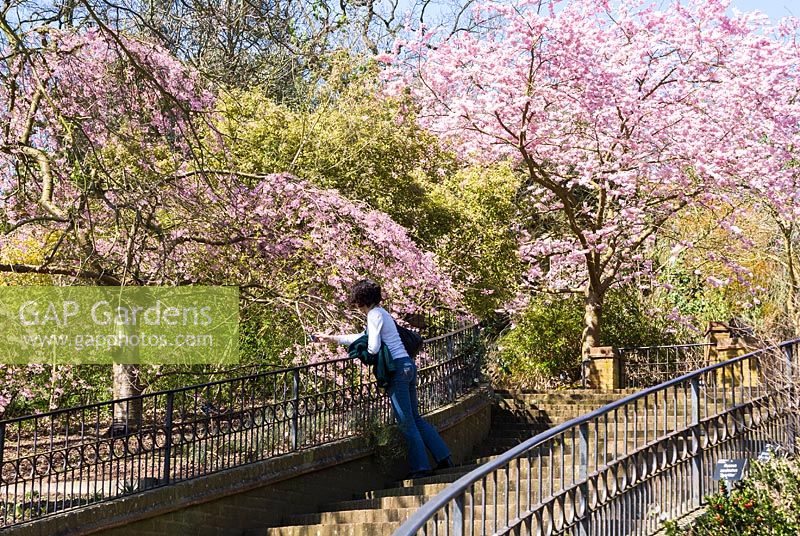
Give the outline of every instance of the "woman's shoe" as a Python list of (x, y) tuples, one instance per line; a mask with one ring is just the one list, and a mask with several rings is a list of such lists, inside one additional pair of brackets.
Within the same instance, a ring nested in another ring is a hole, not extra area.
[(432, 470), (421, 470), (419, 471), (414, 471), (410, 472), (405, 476), (405, 480), (409, 480), (414, 479), (427, 477), (432, 475)]
[(435, 469), (438, 470), (451, 468), (456, 466), (452, 460), (451, 456), (447, 456), (447, 457), (439, 461)]

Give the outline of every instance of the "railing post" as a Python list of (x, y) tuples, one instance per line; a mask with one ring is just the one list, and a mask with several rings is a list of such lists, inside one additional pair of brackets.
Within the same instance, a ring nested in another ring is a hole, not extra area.
[(692, 444), (690, 452), (693, 454), (691, 465), (691, 481), (693, 507), (699, 507), (703, 498), (702, 457), (700, 450), (700, 431), (699, 427), (700, 419), (700, 385), (698, 377), (691, 378), (691, 407), (690, 420), (692, 428)]
[(174, 391), (168, 391), (166, 397), (166, 403), (165, 438), (164, 457), (163, 472), (164, 478), (163, 483), (170, 483), (171, 461), (172, 439), (173, 417), (174, 395)]
[[(450, 375), (445, 383), (444, 388), (444, 394), (446, 402), (452, 402), (456, 399), (455, 388), (456, 377)], [(450, 335), (445, 338), (446, 346), (446, 352), (447, 360), (450, 361), (455, 357), (455, 335)], [(459, 350), (463, 352), (463, 347)]]
[(473, 328), (472, 339), (469, 346), (471, 353), (470, 363), (472, 368), (473, 377), (476, 379), (480, 377), (481, 365), (479, 356), (479, 352), (476, 351), (476, 346), (480, 340), (481, 332), (480, 324), (476, 324)]
[(4, 449), (5, 437), (6, 423), (0, 421), (0, 471), (2, 471), (4, 459)]
[(299, 403), (300, 370), (296, 368), (293, 372), (292, 397), (291, 406), (292, 410), (292, 414), (290, 428), (291, 449), (294, 451), (298, 449), (299, 441), (298, 419)]
[(455, 498), (453, 502), (454, 506), (452, 517), (453, 523), (453, 536), (464, 536), (464, 530), (465, 526), (464, 522), (465, 518), (464, 514), (465, 506), (465, 497), (463, 493)]
[[(589, 428), (588, 423), (584, 423), (579, 426), (579, 459), (578, 478), (580, 489), (580, 495), (582, 503), (580, 510), (582, 513), (578, 520), (578, 536), (589, 536), (590, 532), (590, 525), (589, 521), (590, 517), (589, 507), (590, 501), (588, 495), (589, 486), (586, 480), (588, 475), (589, 443)], [(608, 438), (603, 438), (604, 445)]]
[(784, 354), (786, 358), (786, 370), (788, 385), (788, 395), (789, 415), (787, 425), (787, 437), (788, 449), (791, 454), (795, 455), (797, 450), (796, 445), (796, 424), (797, 414), (796, 416), (797, 404), (794, 397), (796, 392), (795, 385), (793, 359), (793, 344), (790, 343), (783, 346)]

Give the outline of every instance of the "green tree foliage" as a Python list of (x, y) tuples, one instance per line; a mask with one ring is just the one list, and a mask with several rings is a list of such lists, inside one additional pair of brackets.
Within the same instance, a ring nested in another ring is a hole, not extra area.
[(753, 297), (745, 294), (734, 286), (729, 285), (718, 287), (709, 284), (699, 270), (687, 266), (683, 263), (678, 262), (666, 268), (659, 278), (669, 291), (660, 290), (656, 293), (664, 310), (674, 310), (683, 317), (689, 319), (698, 330), (711, 321), (726, 321), (735, 317), (753, 319), (758, 316), (759, 307), (753, 310), (751, 301)]
[(429, 185), (438, 183), (455, 168), (453, 158), (439, 148), (434, 138), (419, 128), (401, 101), (380, 101), (377, 97), (377, 70), (373, 62), (335, 53), (315, 77), (318, 83), (310, 84), (304, 106), (294, 107), (272, 101), (260, 89), (232, 90), (222, 98), (222, 119), (218, 127), (229, 147), (226, 156), (242, 171), (257, 174), (289, 172), (324, 188), (335, 188), (348, 198), (362, 201), (383, 212), (408, 229), (419, 242), (430, 243), (451, 228), (456, 215), (428, 194)]
[[(583, 329), (583, 305), (580, 296), (533, 300), (528, 306), (498, 338), (494, 359), (501, 383), (521, 387), (544, 387), (554, 382), (560, 384), (576, 382), (580, 377), (581, 353), (581, 333)], [(609, 295), (605, 319), (606, 323), (604, 339), (609, 346), (647, 346), (674, 342), (667, 321), (649, 310), (648, 301), (632, 287), (613, 290)]]
[(471, 167), (447, 176), (440, 184), (433, 185), (431, 195), (439, 206), (445, 206), (454, 217), (438, 238), (435, 251), (448, 262), (451, 274), (464, 290), (465, 301), (472, 312), (482, 318), (489, 318), (516, 294), (522, 267), (518, 254), (518, 241), (512, 229), (517, 216), (516, 196), (522, 183), (521, 176), (507, 165), (489, 167)]
[(440, 147), (438, 140), (417, 126), (411, 108), (402, 100), (379, 99), (376, 66), (370, 61), (342, 53), (330, 55), (315, 76), (316, 83), (308, 83), (305, 105), (298, 107), (276, 102), (258, 89), (232, 90), (222, 98), (222, 118), (218, 125), (228, 147), (225, 159), (246, 173), (258, 174), (288, 171), (323, 188), (335, 188), (348, 198), (358, 200), (386, 213), (407, 229), (418, 244), (437, 253), (448, 266), (456, 282), (465, 288), (465, 301), (470, 310), (481, 317), (489, 315), (514, 295), (521, 267), (518, 259), (516, 238), (511, 231), (517, 212), (516, 202), (522, 178), (506, 165), (458, 168), (452, 155)]
[(784, 340), (791, 337), (785, 312), (790, 276), (781, 264), (780, 238), (773, 221), (756, 206), (743, 202), (738, 206), (718, 206), (690, 211), (670, 226), (666, 226), (651, 254), (654, 270), (652, 301), (662, 310), (681, 320), (685, 325), (694, 327), (695, 332), (701, 332), (709, 321), (728, 321), (735, 318), (753, 327), (763, 338)]

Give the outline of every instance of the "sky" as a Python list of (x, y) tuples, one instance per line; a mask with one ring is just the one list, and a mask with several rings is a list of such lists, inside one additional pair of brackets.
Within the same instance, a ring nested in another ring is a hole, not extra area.
[(785, 16), (792, 16), (800, 17), (800, 3), (796, 0), (732, 0), (731, 7), (735, 7), (744, 12), (758, 10), (763, 12), (770, 17), (771, 21), (776, 21)]

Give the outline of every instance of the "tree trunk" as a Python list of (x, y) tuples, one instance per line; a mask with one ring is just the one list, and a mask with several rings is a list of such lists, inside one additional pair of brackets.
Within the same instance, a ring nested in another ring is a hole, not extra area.
[(590, 349), (600, 345), (601, 324), (603, 300), (604, 296), (591, 287), (586, 291), (584, 304), (585, 308), (584, 321), (584, 327), (581, 344), (582, 350), (582, 359), (586, 360), (589, 356)]
[(787, 298), (787, 313), (789, 317), (793, 331), (791, 335), (792, 338), (797, 337), (800, 332), (800, 289), (796, 286), (792, 285), (789, 290), (789, 294)]
[[(114, 404), (112, 431), (113, 435), (125, 434), (139, 429), (142, 415), (142, 398), (135, 399)], [(116, 399), (132, 397), (140, 395), (142, 391), (139, 381), (139, 369), (137, 365), (113, 363), (113, 398)]]
[[(139, 380), (139, 367), (135, 364), (139, 357), (139, 347), (126, 344), (122, 344), (114, 349), (115, 357), (113, 367), (113, 399), (136, 397), (143, 392)], [(113, 421), (111, 432), (114, 435), (129, 433), (140, 429), (142, 414), (142, 398), (134, 398), (134, 399), (114, 404), (113, 413)], [(131, 337), (136, 334), (136, 330), (128, 325), (117, 325), (117, 334), (121, 337), (126, 336)]]
[(784, 237), (786, 253), (787, 268), (789, 280), (789, 290), (787, 298), (787, 311), (794, 333), (792, 334), (795, 338), (800, 332), (800, 275), (797, 268), (794, 246), (794, 224), (785, 225), (779, 224)]

